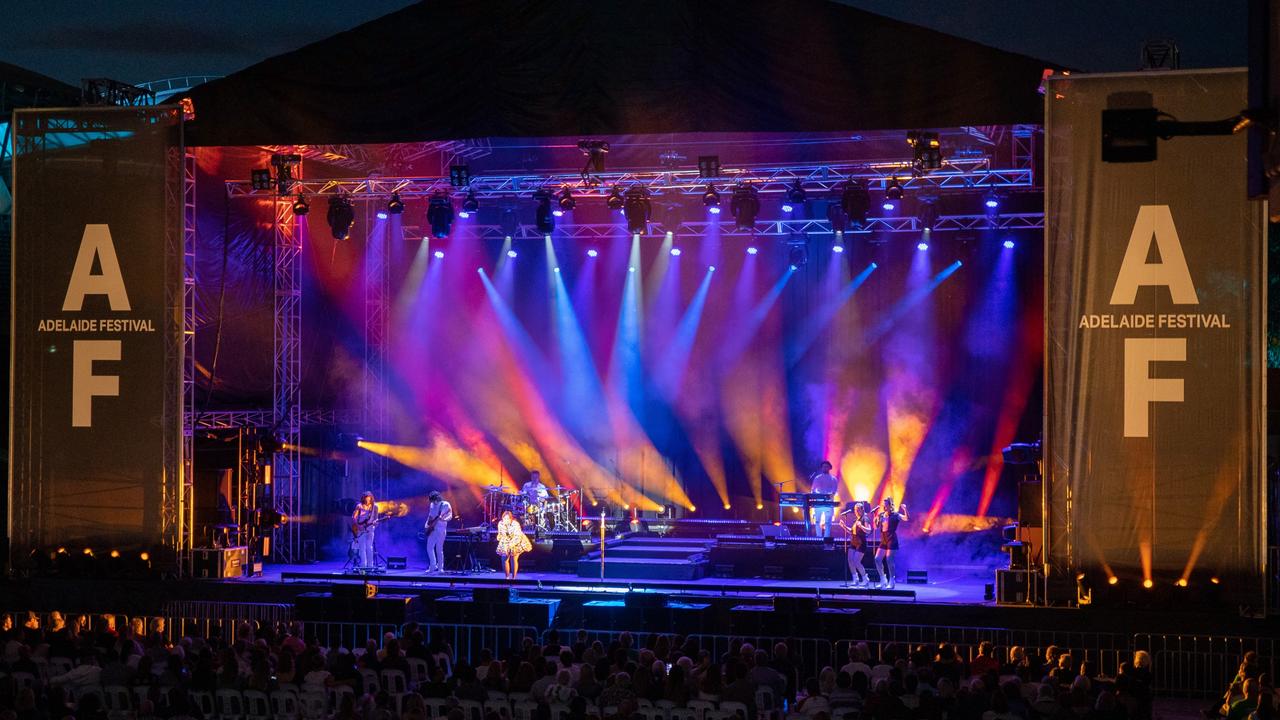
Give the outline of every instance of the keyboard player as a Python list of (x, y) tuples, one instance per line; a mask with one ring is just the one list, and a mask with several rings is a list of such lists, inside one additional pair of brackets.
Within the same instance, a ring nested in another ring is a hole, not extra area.
[[(824, 460), (816, 471), (810, 476), (810, 493), (829, 495), (833, 500), (838, 488), (838, 479), (830, 473), (834, 467), (830, 462)], [(816, 536), (828, 538), (832, 537), (832, 520), (834, 507), (828, 506), (826, 507), (816, 507), (811, 510), (811, 527)]]

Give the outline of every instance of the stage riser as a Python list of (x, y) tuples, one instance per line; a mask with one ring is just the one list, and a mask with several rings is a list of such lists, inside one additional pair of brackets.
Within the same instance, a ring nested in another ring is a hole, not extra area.
[[(707, 575), (707, 562), (654, 562), (650, 559), (606, 559), (604, 577), (608, 579), (665, 580), (697, 580)], [(582, 559), (577, 563), (577, 575), (581, 578), (600, 578), (600, 560)]]

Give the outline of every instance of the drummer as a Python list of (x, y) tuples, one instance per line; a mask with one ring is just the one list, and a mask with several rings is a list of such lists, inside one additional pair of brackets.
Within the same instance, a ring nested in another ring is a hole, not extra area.
[(528, 504), (540, 506), (548, 500), (550, 495), (549, 490), (541, 483), (540, 472), (534, 469), (530, 474), (528, 480), (522, 485), (521, 492)]

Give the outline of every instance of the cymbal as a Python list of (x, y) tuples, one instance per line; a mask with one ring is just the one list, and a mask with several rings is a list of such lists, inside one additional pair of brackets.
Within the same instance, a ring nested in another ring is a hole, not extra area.
[(565, 486), (556, 486), (556, 490), (559, 492), (579, 492), (577, 489)]
[(504, 487), (501, 485), (490, 485), (485, 487), (485, 490), (490, 492), (495, 491), (501, 491)]

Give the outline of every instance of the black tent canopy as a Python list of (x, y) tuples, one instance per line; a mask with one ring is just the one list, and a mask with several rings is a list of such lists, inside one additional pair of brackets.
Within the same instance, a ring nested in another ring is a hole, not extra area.
[(532, 137), (691, 132), (807, 132), (1040, 122), (1043, 104), (1037, 88), (1047, 63), (825, 0), (645, 0), (641, 2), (582, 2), (578, 0), (428, 0), (191, 90), (197, 118), (189, 127), (189, 140), (198, 145), (381, 143), (489, 137)]

